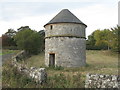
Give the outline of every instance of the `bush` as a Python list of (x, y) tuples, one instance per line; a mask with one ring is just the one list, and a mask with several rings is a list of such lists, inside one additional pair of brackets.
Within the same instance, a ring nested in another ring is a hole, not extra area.
[(14, 38), (16, 42), (18, 47), (20, 48), (18, 49), (22, 49), (31, 54), (38, 54), (40, 51), (42, 45), (40, 44), (42, 44), (41, 39), (41, 38), (38, 32), (28, 29), (24, 30), (22, 30), (18, 32), (17, 33), (15, 37)]

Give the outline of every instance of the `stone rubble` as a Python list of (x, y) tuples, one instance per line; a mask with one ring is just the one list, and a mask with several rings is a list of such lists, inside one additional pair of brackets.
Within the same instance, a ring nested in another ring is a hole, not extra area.
[(120, 88), (120, 76), (118, 75), (107, 75), (93, 74), (88, 74), (86, 75), (85, 88)]
[(47, 78), (47, 73), (45, 69), (46, 68), (41, 68), (31, 67), (29, 68), (25, 65), (21, 64), (17, 61), (22, 60), (24, 59), (26, 54), (25, 55), (25, 51), (21, 51), (21, 52), (16, 55), (17, 56), (12, 57), (13, 61), (12, 59), (12, 64), (15, 66), (13, 67), (17, 67), (18, 71), (22, 72), (28, 76), (29, 77), (35, 80), (35, 82), (40, 83), (41, 84), (46, 82)]

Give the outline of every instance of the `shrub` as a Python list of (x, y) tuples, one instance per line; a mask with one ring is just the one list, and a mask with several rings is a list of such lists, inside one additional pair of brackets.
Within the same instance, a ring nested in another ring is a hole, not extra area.
[(17, 33), (15, 37), (14, 38), (17, 44), (17, 45), (19, 48), (24, 50), (30, 53), (31, 54), (37, 54), (41, 51), (40, 50), (42, 42), (41, 44), (41, 38), (38, 32), (28, 29), (24, 30), (22, 30), (18, 32)]

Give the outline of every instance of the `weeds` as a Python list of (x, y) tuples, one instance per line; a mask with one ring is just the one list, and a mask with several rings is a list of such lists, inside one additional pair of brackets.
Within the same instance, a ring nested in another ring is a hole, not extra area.
[(8, 63), (4, 64), (3, 68), (2, 77), (2, 84), (3, 88), (25, 88), (27, 86), (32, 84), (33, 86), (34, 84), (34, 82), (29, 78), (25, 75), (21, 73), (16, 69), (18, 68), (13, 67), (10, 62), (6, 62)]
[(51, 87), (54, 88), (76, 88), (77, 87), (82, 88), (82, 84), (83, 86), (82, 82), (83, 83), (81, 79), (81, 75), (80, 74), (72, 75), (74, 76), (67, 75), (67, 76), (63, 74), (56, 74), (54, 75), (50, 77), (49, 76), (47, 83), (48, 81), (47, 85), (50, 89)]
[(87, 73), (91, 73), (110, 74), (118, 74), (118, 68), (117, 64), (118, 62), (118, 58), (116, 54), (106, 51), (97, 51), (89, 50), (88, 52), (87, 50), (86, 57), (87, 57), (86, 62), (87, 62), (86, 66), (78, 68), (65, 68), (57, 66), (55, 67), (45, 67), (44, 63), (44, 53), (38, 54), (40, 55), (35, 55), (26, 60), (25, 61), (25, 65), (26, 63), (29, 67), (33, 66), (33, 67), (35, 66), (39, 68), (40, 67), (44, 67), (46, 68), (48, 75), (47, 83), (45, 83), (42, 85), (40, 85), (36, 83), (32, 80), (21, 73), (17, 71), (17, 69), (12, 67), (12, 65), (8, 62), (3, 65), (3, 81), (2, 79), (3, 88), (20, 88), (18, 87), (25, 88), (84, 88), (84, 86), (86, 75)]
[[(81, 81), (81, 77), (80, 73), (76, 73), (72, 75), (66, 75), (63, 73), (58, 74), (54, 74), (51, 76), (48, 75), (47, 83), (45, 83), (42, 85), (35, 83), (34, 80), (33, 80), (29, 78), (25, 75), (17, 70), (17, 68), (13, 67), (9, 61), (8, 63), (6, 63), (3, 67), (3, 74), (2, 72), (3, 77), (2, 78), (3, 80), (2, 85), (3, 83), (3, 88), (67, 88), (78, 87), (82, 87), (83, 83), (82, 79)], [(55, 68), (52, 67), (51, 69), (56, 70), (61, 70), (65, 68), (62, 67), (55, 67), (57, 68), (53, 67)]]
[(47, 67), (47, 69), (52, 70), (64, 70), (64, 67), (60, 66), (49, 66), (51, 67)]

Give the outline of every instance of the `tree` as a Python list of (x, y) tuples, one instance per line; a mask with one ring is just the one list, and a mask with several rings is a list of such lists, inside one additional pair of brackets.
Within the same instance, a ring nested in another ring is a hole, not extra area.
[(118, 27), (111, 28), (111, 30), (107, 29), (101, 30), (95, 30), (92, 34), (88, 36), (87, 45), (88, 48), (89, 46), (89, 49), (95, 49), (93, 48), (98, 49), (108, 49), (109, 50), (110, 49), (114, 51), (120, 52), (120, 26), (116, 26)]
[(103, 35), (102, 39), (105, 44), (106, 45), (108, 50), (112, 47), (109, 46), (111, 45), (111, 41), (112, 37), (111, 39), (112, 31), (108, 29), (105, 29), (101, 31), (103, 34)]
[[(10, 46), (16, 46), (16, 43), (13, 38), (10, 37), (4, 34), (3, 36), (2, 34), (2, 46), (3, 48), (6, 47), (8, 48), (8, 46), (10, 50), (11, 49), (14, 48)], [(11, 47), (12, 48), (10, 48), (10, 47)]]
[(108, 51), (111, 47), (110, 46), (111, 42), (110, 44), (111, 40), (111, 36), (112, 32), (108, 29), (103, 29), (105, 30), (95, 30), (92, 34), (88, 36), (87, 44), (89, 44), (89, 46), (87, 45), (90, 49), (108, 49)]
[(15, 48), (16, 46), (16, 42), (15, 42), (13, 37), (16, 35), (16, 31), (12, 29), (8, 29), (8, 31), (4, 34), (2, 36), (2, 46), (3, 48), (12, 49), (17, 49)]
[(109, 29), (106, 29), (102, 30), (97, 30), (93, 33), (95, 33), (94, 36), (94, 37), (96, 41), (95, 45), (101, 47), (101, 49), (108, 49), (109, 51), (110, 46), (109, 48), (110, 40), (110, 35), (111, 31)]
[(20, 49), (24, 49), (26, 51), (31, 54), (35, 54), (39, 53), (41, 46), (41, 42), (39, 33), (30, 29), (25, 29), (23, 28), (22, 30), (18, 31), (15, 37), (14, 37), (17, 43), (17, 45)]
[(7, 35), (9, 37), (13, 38), (14, 35), (16, 35), (16, 31), (13, 29), (8, 29), (8, 31), (4, 34)]
[(18, 30), (18, 32), (22, 30), (32, 30), (28, 27), (30, 26), (22, 26), (16, 30)]
[(45, 47), (45, 31), (43, 30), (41, 30), (37, 33), (39, 33), (41, 41), (41, 51), (44, 51)]
[(88, 40), (86, 42), (87, 46), (86, 44), (86, 48), (89, 50), (90, 49), (96, 49), (95, 42), (96, 44), (96, 40), (94, 38), (94, 31), (92, 34), (88, 36)]
[(120, 52), (120, 26), (116, 26), (118, 27), (111, 28), (112, 32), (111, 38), (111, 42), (110, 46), (112, 47), (112, 50), (119, 52)]
[(9, 37), (6, 35), (2, 35), (2, 47), (10, 46), (9, 43), (10, 45), (9, 40), (10, 42), (10, 37)]

